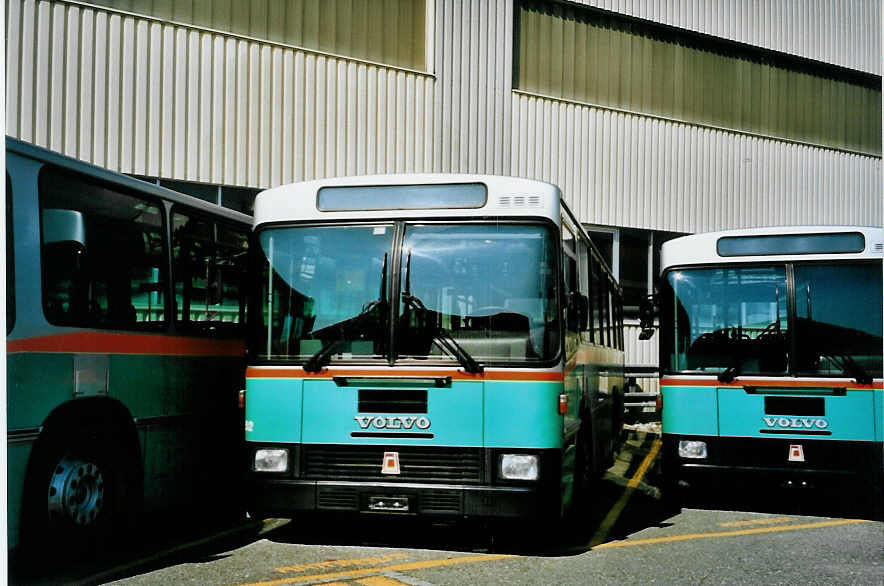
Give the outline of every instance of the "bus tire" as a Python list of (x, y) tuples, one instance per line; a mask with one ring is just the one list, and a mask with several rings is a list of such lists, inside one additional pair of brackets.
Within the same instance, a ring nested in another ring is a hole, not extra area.
[(666, 518), (676, 515), (680, 513), (684, 504), (684, 495), (675, 473), (671, 469), (667, 472), (667, 466), (664, 458), (662, 462), (662, 469), (660, 487), (663, 513)]
[(49, 553), (53, 562), (63, 562), (82, 556), (93, 556), (124, 543), (137, 513), (140, 502), (140, 484), (133, 459), (111, 435), (96, 429), (71, 435), (59, 434), (46, 437), (35, 456), (26, 484), (26, 493), (29, 501), (25, 510), (23, 544), (32, 553), (39, 547), (43, 559)]
[[(576, 448), (573, 478), (572, 500), (571, 504), (570, 517), (573, 521), (572, 525), (578, 528), (586, 525), (583, 521), (589, 518), (592, 512), (590, 492), (596, 478), (596, 472), (592, 453), (591, 436), (591, 430), (588, 425), (583, 424), (578, 432), (576, 440)], [(585, 415), (583, 422), (589, 421)]]

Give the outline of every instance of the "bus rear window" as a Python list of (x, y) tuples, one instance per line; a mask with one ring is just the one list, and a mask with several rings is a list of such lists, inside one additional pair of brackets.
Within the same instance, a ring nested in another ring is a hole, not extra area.
[(717, 247), (718, 254), (723, 257), (740, 256), (764, 256), (768, 255), (821, 254), (858, 253), (865, 249), (865, 240), (863, 234), (858, 232), (843, 233), (767, 235), (759, 236), (733, 236), (723, 237), (718, 240)]

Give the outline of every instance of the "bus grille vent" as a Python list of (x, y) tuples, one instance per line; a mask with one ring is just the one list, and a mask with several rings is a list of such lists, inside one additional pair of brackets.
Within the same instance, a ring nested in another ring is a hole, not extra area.
[(522, 207), (537, 208), (541, 207), (541, 196), (535, 195), (509, 194), (511, 195), (503, 195), (499, 197), (498, 202), (499, 206), (504, 207)]
[(878, 242), (873, 245), (873, 248), (874, 252), (884, 252), (884, 243), (880, 242)]
[[(406, 482), (477, 484), (484, 479), (484, 458), (480, 448), (456, 448), (397, 446), (305, 445), (304, 450), (304, 477), (311, 480)], [(386, 451), (396, 451), (399, 455), (401, 473), (397, 475), (381, 474), (381, 466)]]
[(446, 514), (461, 514), (461, 496), (459, 492), (455, 491), (430, 490), (420, 496), (420, 509), (423, 513)]
[(343, 510), (358, 510), (358, 494), (356, 490), (348, 488), (324, 487), (319, 487), (317, 493), (317, 500), (318, 508), (322, 509)]

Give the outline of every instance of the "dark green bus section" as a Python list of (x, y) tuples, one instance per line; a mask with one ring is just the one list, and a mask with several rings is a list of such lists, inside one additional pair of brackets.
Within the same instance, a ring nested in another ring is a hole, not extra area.
[(139, 531), (144, 514), (186, 508), (189, 514), (237, 515), (242, 509), (235, 504), (242, 487), (242, 416), (237, 399), (244, 382), (245, 281), (249, 220), (247, 216), (7, 138), (7, 248), (6, 352), (8, 544), (11, 551), (29, 550), (37, 559), (50, 560), (96, 552)]

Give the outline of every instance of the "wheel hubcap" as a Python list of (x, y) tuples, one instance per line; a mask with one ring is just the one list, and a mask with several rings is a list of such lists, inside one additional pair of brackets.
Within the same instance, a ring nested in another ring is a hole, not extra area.
[(78, 526), (85, 526), (94, 522), (98, 517), (104, 505), (104, 493), (105, 481), (100, 468), (93, 463), (70, 457), (65, 457), (56, 466), (52, 474), (48, 489), (48, 510), (50, 517), (66, 519)]

